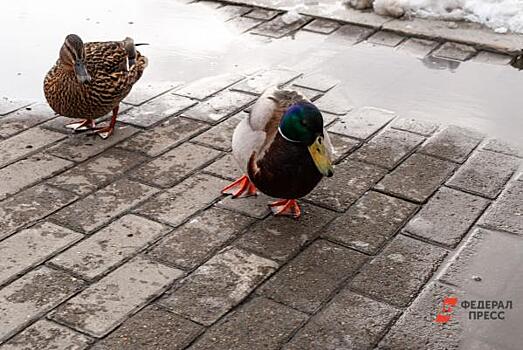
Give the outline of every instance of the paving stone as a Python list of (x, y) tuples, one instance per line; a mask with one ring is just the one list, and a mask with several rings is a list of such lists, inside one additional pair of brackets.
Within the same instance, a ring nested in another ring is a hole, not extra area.
[(5, 340), (67, 299), (78, 291), (82, 285), (81, 281), (62, 272), (44, 267), (39, 267), (7, 286), (0, 290), (0, 342)]
[(384, 31), (379, 31), (367, 39), (368, 42), (375, 44), (387, 46), (391, 47), (395, 47), (399, 45), (405, 38), (405, 37), (394, 32)]
[(71, 245), (82, 238), (83, 235), (53, 224), (46, 222), (39, 223), (28, 229), (23, 230), (1, 242), (0, 243), (0, 285), (4, 284), (27, 270), (44, 261), (49, 257)]
[(438, 124), (430, 121), (411, 118), (396, 118), (391, 124), (391, 128), (401, 130), (407, 131), (419, 134), (425, 136), (429, 136), (433, 134), (438, 128)]
[(407, 306), (441, 263), (447, 252), (443, 249), (400, 235), (395, 237), (389, 245), (373, 260), (362, 268), (360, 272), (351, 282), (350, 289), (358, 290), (375, 299), (400, 307)]
[(78, 162), (81, 162), (98, 154), (138, 132), (137, 128), (127, 126), (125, 127), (118, 127), (112, 136), (104, 140), (97, 136), (78, 135), (72, 136), (52, 147), (48, 152), (59, 157)]
[(339, 118), (339, 116), (328, 112), (324, 112), (323, 110), (322, 114), (324, 123), (324, 127), (326, 127), (331, 124)]
[(23, 226), (36, 221), (50, 214), (75, 200), (76, 196), (67, 192), (44, 185), (37, 185), (23, 191), (12, 197), (0, 202), (0, 239), (5, 238)]
[(330, 34), (336, 30), (340, 27), (340, 24), (337, 22), (325, 19), (324, 19), (319, 18), (315, 19), (304, 27), (303, 26), (303, 30), (324, 34)]
[(450, 175), (457, 166), (453, 163), (421, 154), (415, 153), (402, 163), (392, 172), (384, 177), (374, 188), (382, 191), (418, 202), (424, 202)]
[(197, 4), (206, 6), (207, 7), (214, 9), (220, 8), (220, 7), (224, 6), (223, 2), (218, 1), (206, 0), (200, 0), (202, 1), (198, 1)]
[(410, 234), (453, 248), (458, 244), (471, 226), (482, 213), (489, 203), (489, 201), (483, 198), (444, 187), (441, 187), (438, 191), (412, 220), (406, 225), (405, 230)]
[(151, 262), (141, 257), (137, 257), (86, 289), (59, 307), (51, 314), (51, 318), (57, 321), (71, 326), (83, 332), (96, 337), (103, 337), (125, 320), (128, 315), (141, 307), (154, 297), (160, 295), (177, 279), (183, 275), (182, 271)]
[(291, 89), (295, 90), (296, 91), (312, 102), (316, 101), (319, 97), (323, 96), (323, 94), (319, 91), (314, 90), (307, 88), (299, 86), (292, 85)]
[[(66, 128), (66, 125), (80, 120), (80, 119), (64, 117), (65, 116), (58, 116), (45, 122), (40, 125), (41, 128), (70, 136), (75, 135), (75, 133), (70, 129)], [(111, 115), (107, 114), (99, 118), (95, 119), (95, 123), (97, 126), (101, 126), (101, 123), (110, 119)], [(125, 104), (120, 104), (119, 114), (123, 114), (125, 111), (129, 110), (133, 106)]]
[(172, 82), (166, 81), (164, 82), (152, 82), (145, 84), (138, 84), (133, 87), (129, 95), (125, 98), (123, 102), (134, 106), (138, 106), (148, 101), (177, 87), (181, 86), (182, 82)]
[(40, 153), (18, 161), (0, 170), (0, 177), (2, 180), (0, 183), (0, 200), (25, 188), (66, 169), (74, 164), (74, 163), (49, 155)]
[(346, 137), (337, 134), (329, 133), (329, 137), (333, 147), (334, 152), (333, 153), (333, 162), (336, 163), (342, 159), (349, 153), (355, 149), (360, 143), (359, 141)]
[(184, 115), (189, 118), (195, 119), (215, 124), (228, 117), (236, 113), (253, 101), (255, 98), (251, 95), (250, 95), (235, 91), (225, 91), (215, 96), (204, 102), (202, 102), (185, 112)]
[(327, 41), (333, 41), (339, 44), (353, 45), (364, 40), (374, 33), (374, 29), (357, 25), (351, 24), (344, 24), (336, 31), (328, 37)]
[(294, 71), (288, 69), (282, 68), (274, 68), (276, 69), (265, 70), (254, 75), (250, 77), (238, 84), (232, 87), (232, 90), (245, 92), (253, 94), (261, 94), (268, 88), (276, 85), (281, 86), (291, 81), (300, 75), (300, 74)]
[[(322, 17), (343, 22), (352, 23), (367, 27), (379, 28), (386, 22), (391, 21), (390, 17), (381, 16), (372, 11), (362, 11), (351, 8), (347, 6), (332, 6), (333, 3), (329, 1), (313, 1), (300, 9), (300, 13), (302, 13), (317, 17)], [(267, 0), (271, 2), (273, 1)]]
[(400, 52), (405, 52), (415, 56), (415, 57), (422, 58), (426, 56), (434, 50), (440, 44), (436, 41), (417, 38), (409, 38), (398, 48)]
[(64, 138), (64, 135), (47, 130), (36, 128), (32, 128), (0, 142), (0, 148), (2, 151), (0, 154), (0, 167), (7, 165), (25, 157), (32, 153), (33, 153)]
[(367, 256), (324, 240), (318, 240), (281, 269), (256, 291), (273, 300), (307, 313), (314, 313), (335, 291), (347, 278), (355, 274), (366, 260)]
[(93, 350), (112, 350), (131, 349), (154, 350), (183, 350), (197, 336), (202, 332), (203, 327), (195, 323), (162, 309), (157, 306), (149, 306), (127, 320), (116, 330), (91, 348)]
[(374, 137), (350, 156), (352, 158), (384, 167), (390, 170), (392, 169), (414, 150), (417, 146), (423, 142), (425, 138), (414, 134), (390, 129), (388, 129)]
[(231, 20), (226, 22), (225, 25), (229, 27), (233, 27), (236, 31), (243, 33), (248, 31), (253, 28), (257, 26), (261, 23), (263, 23), (263, 20), (256, 19), (247, 17), (236, 17)]
[(170, 92), (156, 98), (151, 101), (144, 104), (139, 107), (131, 109), (118, 118), (119, 121), (141, 127), (149, 127), (169, 117), (175, 116), (181, 113), (185, 110), (195, 105), (197, 102), (186, 97), (180, 96), (172, 92)]
[(307, 319), (306, 315), (285, 306), (264, 298), (258, 297), (250, 301), (211, 328), (192, 346), (188, 349), (195, 350), (227, 350), (231, 349), (240, 350), (264, 350), (279, 349), (288, 337)]
[(444, 298), (456, 296), (456, 291), (450, 287), (442, 285), (438, 283), (431, 283), (402, 315), (379, 344), (377, 348), (381, 350), (392, 350), (396, 349), (415, 350), (423, 349), (444, 350), (455, 350), (459, 348), (462, 329), (458, 317), (451, 317), (448, 323), (439, 323), (435, 322), (436, 314), (440, 312), (442, 303)]
[(95, 279), (121, 263), (135, 254), (141, 249), (157, 239), (171, 230), (170, 228), (166, 226), (132, 214), (121, 218), (51, 260), (52, 264), (71, 271), (80, 276), (88, 280)]
[(87, 348), (91, 343), (91, 339), (83, 334), (78, 333), (58, 324), (42, 319), (33, 324), (1, 346), (1, 350), (30, 350), (34, 349), (43, 350), (82, 350)]
[(217, 12), (225, 21), (227, 21), (236, 17), (242, 16), (251, 11), (252, 8), (247, 6), (233, 5), (226, 5), (224, 6), (219, 8)]
[(262, 20), (270, 20), (277, 16), (280, 12), (281, 11), (267, 9), (259, 8), (254, 8), (252, 11), (245, 15), (245, 17), (247, 17)]
[(297, 30), (301, 27), (305, 25), (311, 18), (307, 16), (301, 16), (297, 18), (292, 17), (292, 19), (288, 18), (287, 19), (285, 14), (276, 17), (269, 21), (262, 24), (251, 31), (250, 33), (260, 35), (267, 36), (273, 38), (281, 38), (292, 33)]
[(340, 243), (367, 254), (376, 254), (381, 248), (403, 225), (412, 215), (418, 206), (408, 202), (376, 192), (371, 191), (365, 194), (342, 215), (336, 218), (324, 231), (322, 236), (336, 242)]
[(517, 144), (512, 144), (502, 140), (491, 138), (486, 141), (481, 147), (482, 149), (494, 152), (502, 153), (508, 155), (517, 156), (515, 157), (523, 158), (523, 146), (515, 145)]
[(335, 217), (333, 212), (306, 204), (300, 205), (302, 212), (302, 217), (298, 220), (292, 220), (288, 218), (271, 216), (264, 220), (256, 223), (250, 227), (247, 231), (236, 243), (239, 246), (259, 254), (280, 262), (284, 262), (294, 255), (305, 245), (319, 236), (320, 230), (330, 222)]
[(214, 76), (208, 77), (203, 78), (191, 83), (184, 87), (180, 89), (175, 91), (176, 94), (196, 99), (201, 101), (217, 93), (238, 82), (244, 78), (243, 75), (226, 73)]
[(247, 113), (240, 112), (196, 137), (192, 140), (210, 147), (219, 149), (225, 151), (230, 151), (232, 148), (231, 142), (233, 133), (235, 129), (238, 124), (243, 118), (247, 118)]
[(436, 134), (427, 141), (421, 148), (421, 152), (431, 155), (450, 160), (455, 162), (462, 163), (477, 145), (478, 145), (482, 138), (480, 134), (471, 130), (454, 126), (449, 126)]
[(515, 181), (510, 184), (480, 219), (479, 224), (486, 227), (510, 232), (519, 234), (523, 234), (523, 221), (521, 218), (523, 214), (523, 181)]
[(480, 51), (477, 55), (472, 58), (472, 62), (483, 63), (501, 65), (508, 65), (511, 61), (512, 57), (508, 55), (490, 52), (488, 51)]
[(142, 184), (125, 179), (120, 179), (59, 211), (51, 216), (51, 219), (81, 232), (90, 233), (102, 226), (139, 203), (154, 195), (158, 190)]
[(347, 290), (343, 290), (321, 311), (308, 322), (291, 340), (283, 349), (290, 350), (345, 349), (372, 349), (383, 333), (398, 315), (400, 311), (393, 307), (367, 298), (351, 292)]
[(323, 179), (313, 191), (306, 197), (315, 203), (323, 205), (338, 211), (344, 211), (362, 195), (368, 190), (385, 175), (386, 170), (375, 166), (347, 159), (337, 165), (335, 169), (335, 176)]
[(293, 82), (293, 86), (294, 85), (311, 89), (323, 92), (326, 92), (331, 89), (339, 83), (339, 80), (333, 77), (328, 76), (324, 74), (317, 73), (313, 73), (304, 76), (300, 78)]
[(135, 212), (175, 226), (180, 224), (190, 216), (202, 209), (208, 206), (215, 200), (221, 196), (221, 189), (227, 185), (227, 181), (208, 175), (201, 175), (197, 174), (183, 181), (177, 185), (155, 197), (153, 200), (148, 201), (138, 208)]
[(486, 151), (487, 152), (480, 152), (474, 153), (454, 175), (447, 183), (449, 186), (493, 199), (500, 193), (506, 183), (523, 162), (516, 158)]
[(367, 139), (384, 126), (395, 116), (393, 112), (369, 107), (365, 107), (352, 110), (347, 115), (342, 117), (327, 129), (331, 132), (360, 139)]
[(352, 104), (349, 100), (348, 94), (344, 92), (341, 88), (334, 87), (324, 95), (314, 102), (316, 106), (321, 112), (325, 112), (333, 114), (338, 115), (338, 116), (347, 114), (352, 108)]
[(135, 152), (141, 152), (152, 157), (156, 157), (167, 150), (176, 146), (187, 140), (193, 136), (208, 128), (208, 125), (203, 123), (192, 120), (179, 117), (173, 117), (146, 131), (136, 134), (117, 146)]
[(451, 42), (446, 42), (439, 48), (433, 53), (434, 56), (443, 58), (456, 60), (460, 61), (464, 61), (468, 59), (476, 53), (476, 50), (472, 47), (467, 45), (459, 44)]
[(243, 175), (241, 170), (240, 170), (236, 161), (233, 157), (232, 154), (228, 153), (223, 157), (219, 159), (213, 163), (209, 166), (203, 169), (203, 173), (204, 172), (226, 179), (231, 180), (235, 180)]
[(274, 201), (274, 199), (265, 195), (262, 193), (258, 193), (258, 195), (254, 196), (238, 198), (232, 198), (232, 196), (228, 196), (223, 199), (217, 203), (217, 206), (238, 212), (242, 213), (255, 218), (262, 219), (268, 216), (271, 212), (268, 206), (269, 203)]
[(2, 97), (1, 99), (0, 97), (0, 116), (5, 115), (12, 112), (24, 107), (30, 105), (30, 101), (20, 100), (13, 100), (6, 97)]
[(198, 215), (182, 226), (181, 226), (164, 238), (159, 241), (147, 254), (147, 256), (162, 263), (182, 268), (188, 270), (196, 267), (209, 257), (218, 249), (243, 231), (247, 226), (251, 224), (254, 220), (243, 215), (226, 210), (212, 207)]
[(68, 170), (63, 173), (48, 180), (47, 183), (57, 187), (62, 188), (80, 195), (85, 195), (105, 186), (125, 172), (146, 160), (145, 156), (131, 152), (114, 148), (110, 148), (96, 157), (80, 164), (73, 168)]
[(0, 137), (7, 138), (18, 133), (26, 130), (32, 127), (55, 117), (55, 113), (50, 108), (47, 104), (39, 103), (21, 109), (4, 117), (0, 118)]
[(201, 324), (208, 325), (212, 324), (228, 311), (242, 301), (259, 284), (279, 266), (275, 262), (247, 252), (237, 248), (227, 248), (213, 257), (182, 281), (182, 285), (170, 294), (160, 300), (160, 303), (176, 313), (187, 317)]
[(131, 177), (136, 180), (152, 184), (159, 187), (166, 188), (171, 187), (195, 171), (209, 164), (221, 154), (219, 151), (205, 147), (189, 143), (184, 143), (179, 146), (169, 151), (149, 162), (142, 165), (131, 173)]

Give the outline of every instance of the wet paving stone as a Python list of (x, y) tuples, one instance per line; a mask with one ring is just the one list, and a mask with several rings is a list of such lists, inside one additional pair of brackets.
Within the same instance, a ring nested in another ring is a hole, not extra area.
[(333, 41), (337, 43), (340, 43), (352, 45), (364, 40), (374, 33), (375, 31), (374, 29), (362, 26), (351, 24), (345, 24), (328, 37), (327, 41)]
[(114, 148), (111, 148), (96, 157), (78, 165), (75, 167), (66, 171), (59, 175), (47, 180), (49, 184), (75, 193), (79, 195), (85, 195), (105, 186), (125, 172), (146, 160), (142, 155)]
[(399, 45), (404, 39), (405, 41), (405, 37), (394, 32), (384, 31), (380, 31), (370, 36), (367, 40), (368, 42), (374, 44), (387, 46), (391, 47), (395, 47)]
[(346, 279), (355, 274), (367, 259), (365, 255), (324, 240), (317, 240), (269, 279), (262, 287), (258, 288), (257, 293), (265, 296), (273, 300), (307, 313), (314, 313)]
[(292, 85), (291, 89), (292, 89), (303, 95), (305, 98), (312, 102), (313, 102), (323, 95), (320, 91), (318, 91), (307, 88), (299, 86)]
[(196, 99), (201, 101), (217, 93), (238, 82), (244, 78), (244, 76), (237, 74), (231, 74), (227, 73), (214, 76), (208, 77), (203, 78), (191, 83), (184, 87), (175, 91), (175, 94)]
[(31, 102), (24, 100), (16, 100), (10, 99), (6, 97), (1, 97), (0, 100), (0, 116), (6, 115), (22, 108), (30, 105), (32, 103)]
[(395, 129), (402, 130), (418, 134), (425, 136), (430, 136), (438, 129), (439, 125), (433, 122), (425, 120), (421, 120), (410, 118), (396, 118), (391, 124), (391, 128)]
[(39, 267), (7, 286), (0, 290), (0, 342), (8, 338), (67, 299), (78, 291), (83, 286), (81, 281), (62, 272), (44, 267)]
[(202, 102), (185, 112), (183, 116), (190, 118), (199, 120), (215, 124), (232, 115), (238, 112), (256, 99), (251, 95), (235, 91), (225, 91), (215, 96), (204, 102)]
[(146, 102), (175, 88), (181, 86), (181, 82), (153, 82), (146, 84), (138, 84), (132, 88), (130, 94), (125, 98), (123, 102), (130, 105), (137, 106), (141, 105)]
[(231, 349), (240, 350), (278, 350), (288, 337), (307, 319), (306, 315), (270, 300), (262, 297), (257, 297), (244, 304), (236, 311), (232, 313), (212, 327), (192, 346), (188, 349), (195, 350), (227, 350)]
[(333, 77), (328, 76), (324, 74), (312, 73), (313, 74), (308, 74), (300, 78), (293, 82), (293, 85), (310, 89), (316, 90), (324, 93), (328, 91), (334, 87), (339, 83), (339, 80)]
[(297, 30), (303, 26), (310, 21), (311, 17), (306, 16), (302, 16), (295, 19), (291, 22), (285, 18), (285, 14), (274, 18), (271, 20), (262, 24), (251, 31), (250, 33), (269, 37), (278, 39), (290, 34)]
[(127, 316), (144, 305), (148, 301), (164, 292), (174, 281), (183, 275), (182, 271), (154, 263), (141, 257), (137, 257), (86, 289), (56, 309), (51, 315), (52, 319), (70, 326), (81, 331), (96, 337), (103, 337), (125, 320)]
[(165, 349), (174, 350), (183, 350), (195, 338), (203, 331), (203, 327), (193, 322), (153, 305), (145, 308), (126, 321), (116, 330), (91, 348), (93, 350), (111, 350), (130, 349), (153, 350)]
[(303, 30), (324, 34), (330, 34), (336, 30), (341, 26), (338, 22), (319, 18), (315, 19), (304, 27), (303, 26)]
[(314, 103), (321, 112), (325, 112), (337, 115), (342, 116), (348, 113), (352, 109), (351, 105), (353, 104), (349, 101), (349, 97), (339, 88), (334, 87)]
[(197, 174), (183, 181), (177, 185), (146, 202), (134, 211), (141, 214), (156, 220), (175, 226), (179, 225), (190, 216), (194, 214), (198, 211), (208, 206), (215, 200), (221, 196), (221, 189), (227, 185), (227, 181), (219, 178), (208, 175), (201, 175)]
[(487, 51), (480, 51), (480, 52), (470, 60), (473, 62), (490, 64), (503, 65), (508, 65), (511, 61), (511, 56), (503, 54), (495, 53)]
[(360, 272), (351, 282), (350, 288), (361, 292), (375, 299), (400, 307), (407, 306), (427, 281), (447, 254), (446, 250), (400, 235), (394, 238), (390, 244), (373, 260), (364, 266)]
[(333, 147), (333, 157), (332, 161), (336, 164), (346, 156), (357, 147), (361, 143), (359, 141), (333, 133), (328, 133), (331, 142)]
[(48, 150), (50, 154), (76, 162), (82, 162), (101, 153), (107, 149), (138, 132), (137, 128), (126, 126), (124, 127), (116, 127), (114, 134), (110, 137), (104, 140), (97, 136), (77, 135), (71, 136)]
[(519, 234), (523, 234), (523, 220), (521, 219), (523, 214), (523, 181), (512, 181), (493, 204), (489, 208), (479, 221), (479, 224), (486, 227), (510, 232)]
[(0, 200), (42, 180), (62, 171), (74, 165), (74, 163), (50, 155), (39, 153), (19, 161), (1, 169), (0, 170), (0, 179), (3, 179), (0, 183)]
[(125, 179), (120, 179), (65, 208), (52, 215), (50, 218), (56, 222), (75, 229), (80, 232), (91, 233), (111, 220), (155, 194), (158, 190), (142, 184)]
[(179, 117), (173, 117), (146, 131), (136, 134), (118, 145), (119, 148), (123, 148), (131, 151), (144, 153), (149, 156), (155, 157), (168, 150), (178, 145), (206, 129), (208, 125), (200, 122)]
[(226, 248), (197, 269), (182, 282), (181, 286), (160, 300), (160, 304), (175, 312), (201, 324), (208, 325), (212, 324), (228, 311), (239, 303), (270, 274), (279, 266), (275, 262), (247, 252), (237, 248)]
[(4, 117), (0, 118), (0, 137), (6, 138), (26, 130), (36, 125), (44, 122), (55, 117), (54, 111), (46, 104), (42, 103), (38, 103), (19, 110)]
[(388, 129), (374, 137), (351, 155), (351, 158), (384, 167), (390, 170), (400, 163), (408, 154), (415, 150), (417, 146), (421, 144), (426, 138), (410, 133), (389, 129)]
[(244, 197), (238, 198), (232, 198), (232, 196), (228, 196), (223, 199), (215, 205), (223, 208), (238, 212), (255, 218), (262, 219), (268, 216), (271, 212), (268, 204), (274, 201), (274, 199), (263, 194), (263, 193), (259, 193), (255, 196)]
[(508, 156), (486, 151), (488, 152), (477, 152), (472, 155), (454, 175), (447, 183), (449, 186), (493, 199), (500, 193), (506, 183), (523, 162), (515, 157)]
[(225, 23), (226, 26), (231, 27), (236, 31), (242, 33), (246, 32), (252, 29), (265, 21), (257, 19), (246, 17), (237, 17)]
[(231, 142), (233, 133), (236, 127), (243, 118), (247, 118), (247, 113), (240, 112), (196, 137), (192, 140), (198, 143), (225, 151), (230, 151), (232, 148)]
[(505, 141), (498, 139), (491, 138), (486, 141), (481, 147), (481, 149), (504, 154), (518, 157), (523, 159), (523, 148), (517, 145), (509, 143)]
[(386, 242), (397, 232), (416, 210), (417, 206), (413, 204), (394, 197), (371, 191), (362, 196), (358, 201), (349, 208), (347, 212), (335, 219), (322, 233), (322, 237), (342, 244), (367, 254), (376, 254)]
[(84, 237), (83, 235), (62, 227), (46, 222), (39, 223), (28, 229), (23, 230), (1, 242), (0, 243), (0, 285), (2, 285), (26, 271), (44, 261), (49, 257), (73, 244)]
[(463, 163), (471, 152), (481, 141), (482, 137), (479, 133), (459, 127), (453, 126), (449, 126), (431, 137), (421, 148), (420, 152), (442, 158), (450, 160), (454, 162)]
[(235, 243), (239, 246), (267, 257), (280, 262), (284, 262), (299, 251), (301, 247), (318, 237), (321, 229), (331, 221), (334, 217), (334, 213), (324, 209), (306, 204), (300, 204), (302, 211), (302, 217), (298, 220), (294, 220), (284, 217), (278, 217), (272, 216), (251, 226), (241, 238)]
[(31, 154), (64, 138), (64, 135), (47, 130), (38, 128), (32, 128), (0, 142), (0, 148), (2, 151), (0, 155), (0, 167), (10, 164)]
[(446, 42), (439, 48), (433, 53), (434, 56), (444, 58), (456, 60), (460, 61), (464, 61), (468, 59), (473, 56), (477, 51), (471, 46), (450, 42)]
[(242, 171), (240, 170), (238, 164), (230, 152), (223, 157), (219, 159), (213, 163), (209, 166), (203, 169), (203, 172), (233, 181), (242, 176)]
[[(23, 226), (36, 221), (48, 215), (74, 201), (77, 197), (70, 193), (44, 185), (38, 185), (23, 191), (12, 197), (0, 202), (0, 239), (5, 238)], [(31, 203), (30, 207), (27, 203)]]
[(171, 187), (195, 171), (209, 164), (221, 154), (219, 151), (209, 148), (189, 143), (184, 143), (179, 146), (167, 152), (151, 161), (140, 166), (130, 173), (130, 177), (136, 180), (164, 188)]
[(180, 114), (185, 110), (195, 105), (197, 101), (182, 96), (176, 95), (172, 92), (169, 92), (146, 103), (137, 108), (133, 108), (126, 112), (118, 118), (119, 121), (141, 127), (149, 127), (167, 118)]
[(52, 264), (73, 272), (77, 275), (88, 280), (97, 278), (130, 257), (138, 252), (139, 250), (171, 230), (169, 227), (135, 215), (126, 215), (51, 260)]
[(187, 270), (194, 268), (200, 264), (214, 253), (222, 246), (242, 232), (245, 228), (251, 224), (254, 220), (243, 215), (226, 210), (213, 207), (196, 216), (158, 242), (152, 249), (148, 251), (147, 256), (162, 263), (178, 267)]
[(362, 296), (343, 289), (325, 308), (316, 315), (301, 329), (297, 333), (283, 349), (288, 350), (346, 349), (372, 349), (382, 334), (399, 314), (399, 310), (391, 306)]
[(232, 87), (232, 90), (237, 91), (245, 92), (258, 95), (264, 92), (268, 88), (272, 86), (280, 86), (285, 84), (289, 82), (298, 77), (300, 73), (284, 68), (276, 68), (262, 71), (257, 73), (238, 84)]
[(376, 189), (417, 202), (423, 202), (434, 193), (437, 189), (450, 175), (456, 167), (456, 164), (425, 155), (415, 153), (401, 164), (391, 173), (385, 176), (375, 187)]
[(241, 16), (242, 16), (251, 11), (252, 8), (247, 6), (231, 5), (226, 5), (224, 6), (219, 8), (217, 12), (225, 21)]
[(29, 350), (33, 349), (44, 350), (81, 350), (85, 349), (92, 343), (92, 339), (59, 324), (43, 319), (36, 322), (22, 332), (18, 334), (7, 342), (0, 348), (3, 350)]
[(327, 129), (331, 132), (360, 139), (367, 139), (379, 130), (385, 126), (388, 122), (394, 118), (394, 113), (389, 111), (368, 107), (351, 110), (347, 115), (342, 117)]
[(254, 8), (252, 11), (245, 15), (245, 17), (257, 19), (262, 20), (270, 20), (277, 16), (280, 12), (281, 11), (267, 9), (259, 8)]
[(409, 38), (398, 48), (400, 52), (404, 52), (415, 56), (419, 58), (423, 58), (433, 51), (440, 44), (436, 41), (417, 38)]
[(368, 164), (347, 159), (337, 165), (335, 169), (335, 175), (330, 178), (324, 178), (318, 185), (306, 198), (314, 203), (322, 205), (337, 211), (344, 211), (362, 195), (368, 190), (385, 175), (387, 170)]
[(488, 205), (489, 201), (483, 198), (452, 189), (445, 187), (441, 187), (429, 201), (406, 226), (405, 229), (408, 233), (453, 248), (458, 244), (471, 226), (477, 219)]

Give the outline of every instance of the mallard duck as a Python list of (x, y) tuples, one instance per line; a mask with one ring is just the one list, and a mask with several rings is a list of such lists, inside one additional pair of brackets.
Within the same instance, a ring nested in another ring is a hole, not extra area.
[(301, 211), (296, 199), (303, 197), (313, 190), (323, 176), (333, 176), (333, 167), (331, 162), (332, 148), (328, 134), (324, 129), (322, 113), (314, 105), (297, 91), (272, 88), (262, 94), (253, 107), (250, 115), (239, 123), (234, 132), (232, 140), (233, 155), (245, 175), (223, 189), (221, 193), (230, 194), (235, 197), (255, 195), (257, 189), (269, 196), (283, 199), (268, 204), (275, 215), (284, 215), (300, 218)]
[[(47, 100), (52, 109), (58, 114), (70, 118), (82, 118), (80, 121), (65, 126), (76, 131), (92, 130), (103, 138), (107, 138), (113, 133), (120, 103), (128, 94), (133, 86), (140, 78), (147, 64), (147, 59), (138, 52), (132, 39), (127, 37), (124, 41), (97, 42), (83, 43), (80, 37), (74, 34), (69, 34), (60, 50), (59, 59), (47, 74), (44, 81), (44, 92)], [(112, 111), (112, 117), (109, 125), (101, 128), (95, 128), (95, 119), (103, 116)]]

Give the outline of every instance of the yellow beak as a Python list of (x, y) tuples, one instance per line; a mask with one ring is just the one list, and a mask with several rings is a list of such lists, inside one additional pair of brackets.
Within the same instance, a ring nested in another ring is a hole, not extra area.
[(324, 142), (323, 136), (318, 136), (315, 141), (312, 145), (308, 146), (309, 151), (316, 166), (320, 173), (330, 178), (333, 174), (333, 167), (330, 159), (325, 147)]

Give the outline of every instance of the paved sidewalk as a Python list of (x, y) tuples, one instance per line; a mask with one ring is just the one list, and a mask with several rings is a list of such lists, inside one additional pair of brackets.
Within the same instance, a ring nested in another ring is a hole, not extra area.
[[(44, 103), (0, 102), (0, 349), (300, 349), (519, 349), (523, 312), (521, 252), (523, 248), (523, 177), (520, 170), (523, 152), (518, 148), (468, 129), (407, 118), (372, 106), (355, 109), (335, 97), (335, 80), (275, 66), (249, 75), (223, 74), (176, 86), (138, 84), (127, 100), (114, 135), (107, 140), (68, 133), (63, 126), (65, 118), (56, 117)], [(324, 181), (302, 202), (303, 216), (300, 220), (270, 216), (266, 196), (234, 200), (220, 196), (220, 189), (240, 174), (230, 155), (232, 131), (263, 89), (274, 83), (290, 85), (312, 97), (323, 112), (336, 150), (335, 176)], [(215, 4), (241, 25), (256, 23), (256, 35), (283, 36), (303, 29), (361, 39), (374, 34), (336, 23), (309, 19), (292, 26), (277, 22), (278, 12)], [(471, 320), (463, 302), (511, 301), (504, 320)], [(442, 312), (446, 297), (458, 297), (454, 311)], [(370, 39), (390, 43), (399, 37), (379, 32)], [(447, 323), (436, 323), (437, 313), (452, 316)], [(463, 55), (461, 48), (448, 54)]]

